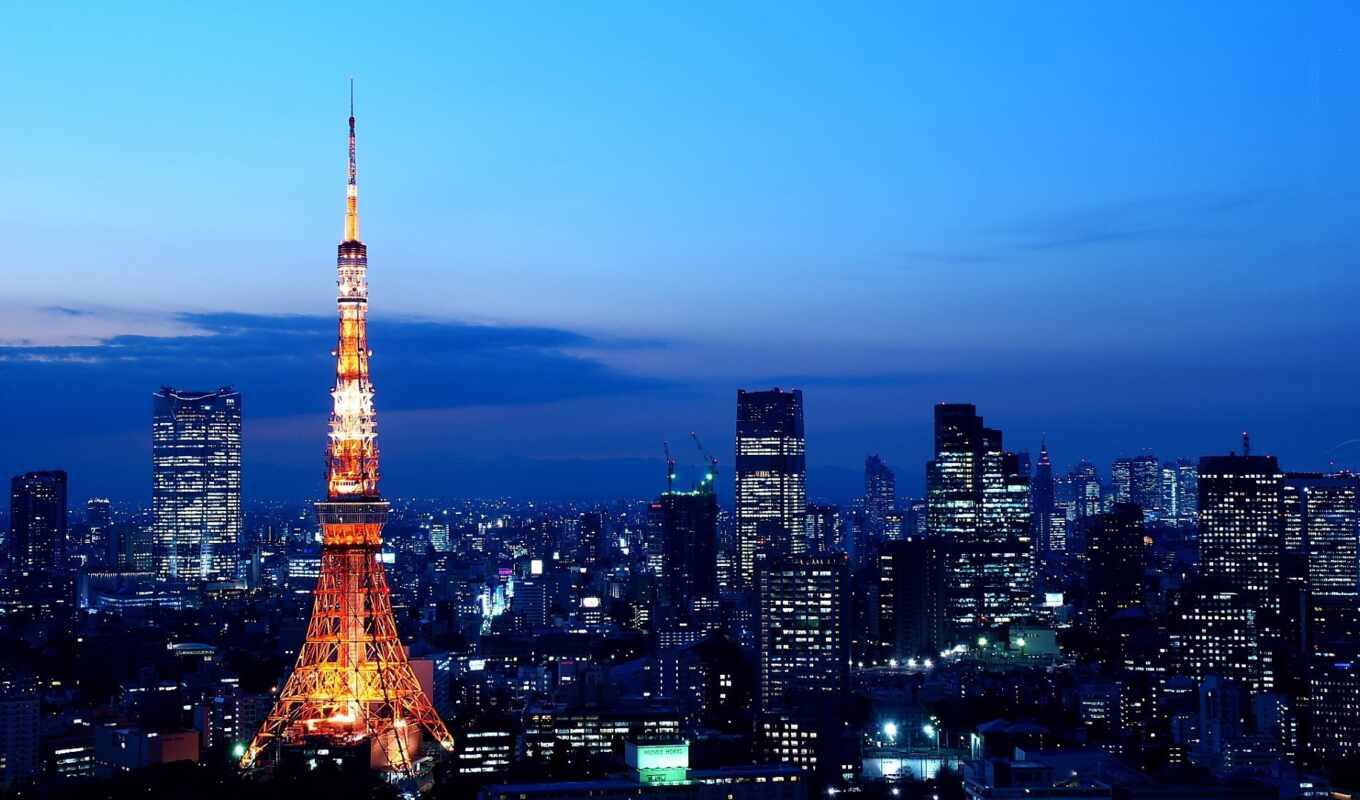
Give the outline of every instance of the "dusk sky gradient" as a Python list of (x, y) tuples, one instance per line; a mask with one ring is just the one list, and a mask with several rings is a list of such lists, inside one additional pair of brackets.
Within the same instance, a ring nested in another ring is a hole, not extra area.
[(609, 496), (659, 490), (661, 440), (689, 456), (692, 429), (730, 466), (736, 388), (802, 387), (806, 395), (811, 496), (841, 499), (859, 490), (864, 455), (877, 451), (899, 472), (900, 495), (919, 496), (934, 401), (973, 402), (1013, 449), (1036, 450), (1044, 432), (1059, 466), (1152, 450), (1167, 460), (1230, 450), (1244, 428), (1288, 470), (1360, 465), (1360, 422), (1356, 306), (1360, 299), (1360, 8), (1350, 3), (992, 4), (839, 3), (418, 5), (298, 4), (214, 8), (9, 5), (0, 57), (0, 232), (6, 244), (0, 336), (0, 471), (67, 467), (73, 496), (150, 497), (150, 394), (164, 383), (194, 389), (234, 383), (244, 394), (246, 498), (306, 498), (319, 492), (334, 321), (334, 249), (342, 231), (347, 76), (357, 77), (362, 236), (370, 250), (374, 366), (386, 494)]

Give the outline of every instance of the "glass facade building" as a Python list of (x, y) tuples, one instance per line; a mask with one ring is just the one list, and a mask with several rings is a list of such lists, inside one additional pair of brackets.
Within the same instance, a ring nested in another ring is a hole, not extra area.
[(784, 391), (778, 388), (767, 391), (738, 391), (735, 451), (735, 503), (737, 530), (737, 566), (735, 578), (740, 588), (752, 587), (758, 565), (769, 558), (808, 551), (805, 534), (806, 498), (806, 465), (803, 398), (801, 390)]
[(156, 571), (160, 580), (179, 583), (197, 583), (236, 580), (237, 550), (241, 529), (241, 395), (229, 388), (208, 392), (181, 391), (166, 387), (153, 395), (153, 500)]

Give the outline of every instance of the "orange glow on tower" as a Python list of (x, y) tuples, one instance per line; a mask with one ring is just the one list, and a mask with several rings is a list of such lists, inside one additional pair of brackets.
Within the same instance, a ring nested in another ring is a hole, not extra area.
[(258, 764), (262, 755), (278, 744), (298, 743), (318, 737), (340, 745), (370, 744), (373, 766), (411, 773), (423, 732), (448, 751), (454, 740), (422, 690), (398, 637), (385, 572), (378, 556), (389, 507), (378, 492), (378, 452), (366, 328), (368, 292), (366, 246), (359, 240), (355, 121), (351, 88), (349, 127), (349, 160), (344, 241), (338, 246), (338, 340), (327, 453), (327, 500), (315, 503), (323, 535), (320, 575), (314, 593), (313, 613), (294, 669), (270, 714), (240, 760), (243, 769)]

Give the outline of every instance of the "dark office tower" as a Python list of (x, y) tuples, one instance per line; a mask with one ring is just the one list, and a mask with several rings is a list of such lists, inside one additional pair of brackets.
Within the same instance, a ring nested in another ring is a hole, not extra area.
[(235, 580), (237, 549), (241, 528), (241, 395), (228, 387), (210, 392), (181, 391), (166, 387), (153, 395), (153, 505), (158, 577), (165, 581), (191, 583)]
[(12, 566), (27, 571), (48, 571), (64, 567), (68, 529), (67, 488), (67, 473), (61, 470), (28, 472), (14, 477), (11, 482), (9, 546)]
[(663, 558), (659, 597), (662, 607), (676, 615), (687, 614), (695, 610), (696, 601), (716, 602), (718, 596), (717, 573), (717, 526), (718, 506), (711, 482), (706, 481), (695, 491), (667, 491), (660, 496)]
[(848, 553), (848, 545), (845, 535), (845, 527), (839, 507), (832, 505), (808, 505), (805, 529), (811, 552), (815, 554)]
[(1309, 692), (1309, 745), (1319, 755), (1336, 763), (1353, 763), (1360, 755), (1360, 644), (1351, 636), (1334, 642), (1322, 643), (1309, 660), (1308, 676)]
[(896, 487), (894, 473), (876, 453), (867, 457), (865, 463), (865, 488), (864, 505), (867, 528), (871, 538), (882, 539), (888, 531), (888, 516), (896, 510)]
[(106, 498), (89, 498), (86, 503), (85, 522), (90, 540), (86, 543), (93, 547), (98, 547), (106, 543), (112, 521), (111, 502)]
[(587, 565), (593, 565), (602, 558), (607, 551), (604, 533), (603, 516), (602, 512), (582, 512), (578, 518), (578, 555), (581, 563)]
[(1116, 503), (1111, 512), (1097, 515), (1089, 528), (1086, 551), (1088, 568), (1088, 628), (1097, 633), (1104, 630), (1111, 617), (1122, 610), (1140, 607), (1143, 603), (1144, 573), (1146, 567), (1144, 539), (1144, 515), (1142, 507), (1132, 503)]
[(735, 502), (738, 548), (737, 582), (742, 587), (752, 587), (758, 564), (768, 558), (803, 552), (806, 544), (803, 529), (806, 511), (806, 472), (803, 397), (801, 390), (784, 391), (777, 388), (769, 391), (737, 392), (735, 473)]
[(1256, 596), (1259, 607), (1279, 611), (1282, 545), (1281, 494), (1282, 477), (1275, 456), (1234, 455), (1201, 457), (1198, 478), (1200, 520), (1200, 574), (1221, 580), (1238, 590)]
[(768, 709), (781, 704), (787, 692), (827, 694), (838, 698), (846, 691), (848, 680), (849, 639), (846, 623), (848, 583), (847, 559), (842, 553), (824, 556), (796, 555), (767, 562), (758, 572), (759, 614), (759, 697), (762, 708)]
[(142, 524), (123, 522), (112, 524), (106, 539), (106, 559), (111, 567), (121, 571), (152, 573), (156, 565), (153, 528)]
[(946, 576), (947, 613), (954, 635), (968, 635), (973, 629), (1019, 620), (1029, 612), (1033, 571), (1030, 533), (1029, 480), (1019, 473), (1018, 457), (1003, 450), (1001, 432), (985, 427), (971, 404), (940, 404), (935, 407), (935, 458), (927, 464), (927, 507), (929, 535), (940, 538), (948, 549)]
[(1357, 557), (1357, 539), (1360, 533), (1360, 479), (1350, 474), (1330, 475), (1291, 473), (1284, 476), (1282, 484), (1284, 575), (1286, 582), (1293, 578), (1306, 587), (1314, 598), (1321, 600), (1354, 600), (1360, 590), (1360, 561)]
[(945, 556), (942, 543), (938, 540), (913, 536), (902, 540), (884, 543), (878, 555), (879, 605), (879, 630), (882, 644), (898, 659), (933, 657), (945, 644)]
[(1053, 521), (1057, 508), (1055, 500), (1055, 485), (1050, 456), (1045, 441), (1041, 441), (1040, 453), (1035, 467), (1031, 484), (1030, 498), (1036, 551), (1041, 555), (1053, 552), (1061, 552), (1063, 548), (1056, 545), (1052, 535), (1054, 526)]

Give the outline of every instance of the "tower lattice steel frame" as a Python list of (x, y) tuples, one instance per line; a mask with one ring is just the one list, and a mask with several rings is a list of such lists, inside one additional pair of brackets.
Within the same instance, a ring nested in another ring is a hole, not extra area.
[(339, 325), (336, 376), (327, 452), (328, 499), (315, 504), (323, 535), (321, 565), (310, 623), (294, 669), (271, 712), (241, 759), (243, 769), (257, 764), (263, 754), (278, 743), (298, 742), (316, 737), (347, 745), (372, 743), (375, 763), (410, 774), (422, 730), (448, 751), (454, 740), (421, 688), (398, 637), (385, 572), (378, 557), (389, 506), (378, 492), (378, 452), (366, 330), (367, 295), (367, 248), (359, 239), (359, 228), (355, 120), (351, 93), (345, 237), (337, 249)]

